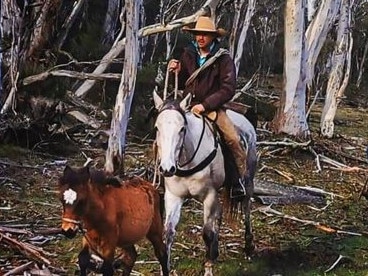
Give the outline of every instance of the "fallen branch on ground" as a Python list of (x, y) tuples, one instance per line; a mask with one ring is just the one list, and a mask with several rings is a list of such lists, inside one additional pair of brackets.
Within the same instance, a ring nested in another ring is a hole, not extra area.
[(51, 263), (48, 259), (41, 255), (40, 251), (34, 246), (28, 245), (26, 243), (16, 240), (1, 233), (0, 234), (0, 240), (2, 240), (9, 245), (15, 248), (16, 248), (23, 254), (27, 257), (31, 259), (35, 259), (45, 264), (50, 265)]
[(284, 219), (288, 219), (294, 221), (302, 223), (305, 225), (312, 225), (316, 227), (318, 229), (328, 233), (343, 234), (351, 235), (356, 236), (362, 236), (366, 234), (364, 233), (359, 233), (341, 230), (328, 226), (316, 221), (300, 219), (296, 217), (288, 215), (271, 208), (270, 206), (265, 206), (267, 207), (261, 207), (256, 209), (255, 211), (258, 211), (268, 216), (276, 215), (277, 216)]

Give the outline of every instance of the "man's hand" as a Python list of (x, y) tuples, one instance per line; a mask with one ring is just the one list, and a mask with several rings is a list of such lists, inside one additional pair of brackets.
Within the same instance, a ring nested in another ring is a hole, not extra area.
[(201, 104), (197, 104), (193, 106), (191, 110), (192, 113), (196, 114), (200, 114), (204, 112), (205, 110), (204, 106)]
[(178, 61), (180, 60), (172, 59), (168, 62), (168, 68), (170, 72), (179, 73), (181, 69), (181, 63)]

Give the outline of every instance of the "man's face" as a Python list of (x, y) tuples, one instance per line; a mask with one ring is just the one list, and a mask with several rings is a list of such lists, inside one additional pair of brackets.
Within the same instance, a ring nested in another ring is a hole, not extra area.
[(199, 33), (195, 33), (195, 39), (197, 43), (199, 48), (202, 49), (208, 49), (210, 46), (212, 42), (215, 38), (217, 36), (213, 33), (207, 32), (197, 32)]

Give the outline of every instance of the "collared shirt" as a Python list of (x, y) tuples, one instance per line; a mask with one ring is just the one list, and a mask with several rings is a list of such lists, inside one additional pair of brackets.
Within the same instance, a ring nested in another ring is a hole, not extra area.
[[(198, 57), (197, 58), (197, 62), (199, 66), (202, 66), (205, 62), (207, 58), (208, 54), (204, 56), (201, 56), (201, 55), (197, 42), (194, 41), (193, 43), (194, 45), (197, 50)], [(215, 45), (215, 44), (213, 41), (210, 47), (210, 52), (209, 50), (210, 54), (213, 49)]]

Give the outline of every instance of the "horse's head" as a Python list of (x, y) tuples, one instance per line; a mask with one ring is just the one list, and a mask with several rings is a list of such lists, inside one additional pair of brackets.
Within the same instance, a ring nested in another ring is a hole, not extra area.
[(88, 183), (90, 179), (90, 175), (89, 168), (85, 167), (78, 169), (73, 169), (67, 165), (62, 175), (59, 180), (59, 197), (61, 201), (63, 206), (62, 223), (62, 230), (63, 234), (69, 238), (72, 238), (76, 235), (77, 231), (81, 225), (81, 218), (83, 214), (86, 203), (86, 200), (88, 196)]
[(185, 110), (190, 99), (190, 94), (180, 102), (176, 101), (163, 101), (154, 91), (154, 97), (155, 107), (159, 112), (155, 123), (157, 148), (160, 159), (159, 171), (166, 177), (172, 176), (176, 173), (179, 156), (183, 146), (187, 123), (185, 115)]

